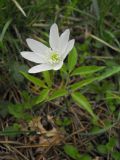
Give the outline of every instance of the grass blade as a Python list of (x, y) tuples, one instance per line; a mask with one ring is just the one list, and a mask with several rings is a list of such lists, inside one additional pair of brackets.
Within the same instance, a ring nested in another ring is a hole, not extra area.
[(92, 0), (94, 9), (96, 15), (98, 20), (99, 20), (100, 16), (99, 8), (98, 3), (98, 1), (96, 0)]
[(7, 21), (4, 26), (1, 34), (0, 35), (0, 42), (2, 42), (5, 34), (12, 20), (11, 19)]
[(12, 0), (12, 1), (21, 12), (26, 18), (26, 14), (21, 6), (16, 0)]
[(87, 36), (89, 36), (98, 41), (101, 43), (102, 43), (112, 49), (118, 52), (120, 52), (120, 49), (115, 47), (111, 45), (105, 41), (101, 39), (100, 38), (95, 36), (95, 35), (90, 34)]

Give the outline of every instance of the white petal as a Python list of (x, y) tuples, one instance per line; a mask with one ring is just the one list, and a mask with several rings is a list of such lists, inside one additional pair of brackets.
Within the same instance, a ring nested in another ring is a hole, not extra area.
[(42, 55), (46, 54), (48, 52), (49, 48), (42, 43), (33, 39), (28, 38), (27, 40), (26, 38), (27, 43), (31, 50)]
[(53, 69), (52, 68), (52, 66), (48, 64), (42, 64), (35, 66), (28, 70), (29, 73), (38, 73), (44, 71)]
[(65, 51), (62, 56), (63, 60), (65, 59), (68, 54), (72, 49), (74, 45), (75, 41), (74, 39), (73, 39), (69, 41), (67, 45), (67, 47)]
[(59, 33), (57, 24), (54, 23), (51, 27), (50, 29), (49, 42), (52, 49), (57, 51), (59, 46)]
[(31, 52), (23, 51), (22, 53), (21, 51), (21, 56), (30, 61), (37, 63), (44, 63), (45, 62), (43, 58), (44, 57), (42, 57), (38, 55), (33, 52)]
[(70, 32), (70, 30), (68, 29), (66, 30), (62, 33), (60, 37), (59, 48), (59, 52), (62, 53), (64, 52), (67, 46), (69, 38)]
[(53, 70), (58, 70), (62, 67), (63, 63), (63, 61), (62, 61), (58, 64), (56, 64), (53, 68)]

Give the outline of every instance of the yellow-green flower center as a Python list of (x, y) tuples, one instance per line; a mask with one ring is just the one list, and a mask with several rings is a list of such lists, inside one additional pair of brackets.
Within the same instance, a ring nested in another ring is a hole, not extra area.
[(52, 52), (50, 58), (50, 62), (53, 63), (58, 63), (60, 61), (60, 57), (58, 53), (56, 52)]

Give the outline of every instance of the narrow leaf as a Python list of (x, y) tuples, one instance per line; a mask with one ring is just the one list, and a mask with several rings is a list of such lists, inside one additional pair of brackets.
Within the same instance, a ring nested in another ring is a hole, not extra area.
[(22, 71), (19, 72), (23, 75), (23, 76), (34, 84), (40, 87), (47, 88), (47, 87), (44, 83), (44, 82), (37, 78)]
[(100, 81), (109, 77), (119, 72), (120, 72), (120, 66), (113, 66), (112, 68), (106, 69), (106, 70), (99, 78), (98, 76), (98, 81)]
[(88, 85), (93, 82), (97, 80), (97, 77), (93, 77), (95, 78), (91, 78), (83, 80), (79, 82), (77, 82), (69, 86), (70, 90), (74, 91), (78, 89), (82, 89), (81, 88)]
[(44, 79), (48, 86), (51, 87), (52, 86), (52, 82), (51, 78), (50, 73), (49, 71), (44, 71), (43, 74)]
[(88, 112), (89, 112), (89, 113), (95, 120), (97, 118), (95, 114), (94, 114), (90, 104), (86, 97), (80, 93), (78, 92), (74, 92), (73, 94), (72, 92), (72, 97), (73, 99), (77, 104)]
[(70, 54), (69, 53), (68, 60), (68, 65), (69, 73), (73, 70), (77, 62), (77, 51), (75, 47), (74, 47)]
[(38, 104), (42, 102), (46, 99), (47, 99), (49, 91), (49, 89), (43, 89), (40, 93), (40, 95), (38, 96), (36, 101), (35, 104)]
[(21, 128), (19, 124), (15, 123), (14, 125), (13, 123), (13, 126), (6, 127), (3, 131), (0, 131), (0, 137), (3, 133), (4, 136), (14, 137), (18, 135), (19, 133), (20, 131), (21, 133)]
[(96, 72), (104, 69), (106, 67), (102, 66), (81, 66), (83, 67), (76, 68), (71, 75), (73, 76), (76, 75), (85, 75), (92, 74)]
[(87, 136), (100, 135), (106, 132), (110, 132), (108, 131), (113, 128), (116, 124), (115, 122), (114, 124), (106, 126), (103, 127), (103, 128), (96, 131), (92, 131), (87, 133), (80, 133), (81, 136)]
[(48, 99), (49, 101), (63, 96), (67, 95), (67, 93), (68, 93), (66, 89), (57, 89), (59, 90), (54, 90), (51, 95)]

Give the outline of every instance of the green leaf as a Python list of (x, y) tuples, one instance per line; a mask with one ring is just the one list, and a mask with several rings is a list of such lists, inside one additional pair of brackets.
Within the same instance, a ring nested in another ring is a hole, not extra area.
[(38, 96), (36, 101), (35, 104), (38, 104), (42, 102), (46, 99), (47, 99), (49, 91), (49, 89), (43, 89), (40, 93), (40, 95)]
[(14, 137), (18, 135), (21, 130), (21, 126), (19, 124), (15, 123), (14, 122), (13, 126), (6, 127), (4, 130), (5, 131), (0, 132), (0, 135), (6, 135), (4, 136)]
[(74, 91), (78, 89), (80, 89), (85, 86), (86, 86), (91, 83), (97, 80), (97, 77), (93, 77), (93, 78), (86, 79), (79, 82), (77, 82), (69, 86), (70, 90)]
[(34, 105), (35, 103), (34, 102), (34, 98), (35, 97), (31, 96), (31, 93), (30, 95), (28, 91), (23, 91), (22, 90), (21, 95), (23, 99), (24, 104), (23, 102), (22, 104), (23, 108), (27, 110), (27, 109), (31, 109)]
[(115, 147), (117, 143), (117, 139), (114, 137), (110, 137), (109, 141), (106, 145), (106, 147), (108, 151), (108, 152), (113, 151), (111, 150)]
[(47, 88), (47, 87), (44, 83), (44, 82), (37, 78), (24, 72), (20, 71), (20, 72), (23, 76), (34, 84), (40, 87)]
[(114, 151), (113, 153), (112, 151), (112, 156), (114, 160), (120, 160), (120, 152), (118, 151)]
[(71, 76), (79, 75), (83, 75), (84, 76), (85, 75), (92, 74), (96, 72), (104, 69), (106, 67), (102, 66), (83, 66), (78, 68), (77, 68), (72, 72)]
[(81, 160), (81, 156), (77, 148), (72, 145), (67, 144), (64, 146), (64, 150), (66, 154), (75, 160)]
[(16, 118), (22, 118), (24, 114), (24, 105), (20, 104), (10, 104), (8, 108), (9, 110), (10, 115), (11, 114)]
[(98, 77), (99, 82), (100, 81), (109, 77), (119, 72), (120, 72), (120, 66), (114, 66), (108, 69), (106, 69), (106, 70), (102, 75)]
[(68, 126), (72, 123), (72, 120), (70, 118), (66, 117), (63, 119), (57, 118), (56, 120), (56, 124), (60, 126), (65, 126), (63, 127)]
[(85, 154), (81, 156), (83, 157), (80, 158), (80, 160), (92, 160), (92, 159), (89, 155)]
[(97, 119), (96, 115), (94, 114), (90, 104), (88, 100), (87, 100), (85, 96), (78, 92), (74, 92), (73, 94), (72, 92), (72, 97), (75, 102), (81, 107), (87, 111), (94, 119)]
[(51, 77), (50, 76), (50, 72), (48, 71), (44, 71), (43, 74), (44, 79), (48, 86), (51, 87), (52, 85)]
[(28, 134), (31, 135), (35, 135), (36, 133), (36, 131), (32, 131), (28, 130), (24, 131), (21, 130), (21, 126), (18, 124), (16, 123), (12, 126), (10, 126), (6, 128), (2, 131), (0, 131), (0, 136), (8, 136), (12, 137), (22, 135), (20, 134), (24, 135), (23, 134), (28, 136)]
[(100, 153), (105, 154), (110, 153), (116, 145), (117, 143), (117, 139), (114, 137), (112, 137), (110, 138), (108, 143), (104, 145), (99, 145), (98, 144), (97, 149)]
[(105, 145), (98, 145), (97, 148), (98, 152), (102, 154), (107, 154), (107, 149)]
[(115, 123), (111, 125), (104, 126), (104, 128), (100, 129), (98, 127), (91, 130), (93, 131), (86, 133), (80, 133), (80, 135), (84, 136), (88, 136), (99, 135), (104, 133), (108, 131), (115, 126), (116, 123)]
[(59, 90), (54, 90), (51, 95), (48, 99), (48, 101), (50, 101), (54, 99), (59, 98), (59, 97), (67, 95), (68, 93), (66, 89), (57, 89)]
[(68, 56), (68, 65), (69, 73), (73, 70), (77, 62), (77, 51), (75, 47), (74, 47), (70, 54)]
[(68, 74), (67, 71), (67, 64), (66, 66), (65, 62), (60, 70), (61, 74), (61, 77), (64, 72), (64, 74)]
[(30, 115), (26, 113), (25, 114), (25, 110), (24, 105), (26, 104), (10, 104), (8, 107), (9, 113), (15, 117), (15, 118), (19, 119), (23, 119), (27, 121), (31, 119), (31, 115)]

